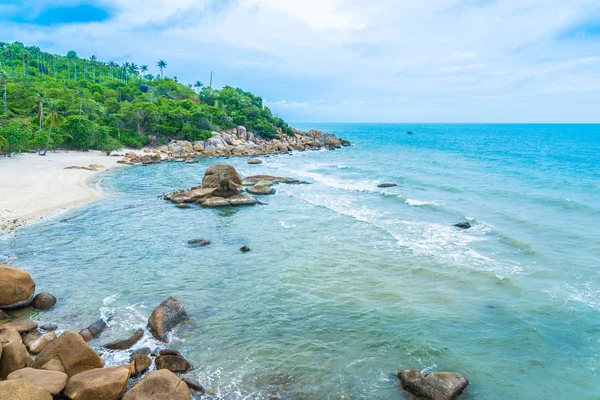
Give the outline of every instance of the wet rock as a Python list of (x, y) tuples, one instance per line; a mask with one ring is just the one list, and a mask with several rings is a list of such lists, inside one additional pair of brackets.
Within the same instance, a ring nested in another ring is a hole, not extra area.
[(73, 331), (66, 331), (56, 339), (46, 346), (34, 361), (33, 368), (42, 368), (45, 364), (54, 359), (58, 359), (62, 365), (65, 373), (70, 376), (96, 368), (103, 368), (104, 362), (84, 340), (79, 334)]
[(20, 334), (28, 332), (37, 328), (38, 324), (33, 321), (20, 318), (15, 319), (0, 323), (0, 329), (12, 329), (16, 330)]
[(7, 380), (24, 379), (33, 384), (43, 389), (54, 396), (60, 393), (64, 388), (69, 377), (63, 372), (34, 369), (30, 367), (18, 370), (8, 375)]
[(0, 394), (2, 395), (1, 399), (30, 400), (52, 400), (52, 396), (49, 392), (25, 379), (12, 379), (14, 380), (0, 381)]
[(32, 362), (31, 358), (25, 346), (19, 342), (9, 342), (2, 345), (2, 357), (0, 360), (0, 379), (6, 379), (8, 375), (15, 371), (31, 366)]
[(211, 244), (211, 240), (197, 239), (196, 240), (192, 240), (188, 241), (188, 244), (195, 247), (203, 247)]
[(137, 376), (145, 372), (152, 364), (152, 360), (146, 354), (140, 353), (133, 353), (130, 358), (130, 372), (132, 376)]
[(469, 383), (467, 379), (458, 374), (450, 372), (435, 372), (424, 375), (419, 370), (407, 370), (399, 373), (398, 375), (403, 389), (421, 399), (432, 400), (453, 400), (459, 397)]
[(248, 164), (261, 164), (264, 162), (261, 159), (257, 158), (253, 158), (249, 160), (248, 159)]
[(33, 298), (35, 290), (35, 284), (30, 275), (26, 272), (13, 266), (5, 264), (0, 264), (0, 308), (9, 309), (24, 307), (30, 304)]
[(251, 176), (243, 179), (243, 186), (251, 186), (255, 185), (260, 182), (263, 181), (274, 183), (286, 183), (288, 184), (299, 183), (301, 182), (297, 179), (289, 177), (282, 177), (266, 175), (254, 175), (256, 176)]
[(230, 197), (227, 199), (229, 202), (231, 206), (248, 206), (258, 204), (258, 200), (257, 200), (251, 196), (243, 194), (241, 194), (234, 196)]
[(387, 188), (396, 187), (399, 185), (392, 183), (383, 183), (376, 186), (379, 188)]
[(239, 194), (242, 183), (242, 179), (233, 166), (224, 164), (217, 164), (208, 168), (204, 175), (202, 182), (202, 189), (215, 189), (212, 193), (213, 196), (227, 198)]
[(130, 374), (128, 367), (119, 366), (110, 368), (100, 368), (86, 371), (70, 377), (64, 390), (64, 394), (71, 400), (119, 400), (125, 391)]
[(33, 299), (31, 305), (34, 309), (40, 310), (44, 311), (52, 309), (56, 304), (57, 300), (52, 294), (48, 293), (38, 293)]
[(171, 349), (164, 349), (159, 351), (159, 355), (163, 356), (165, 355), (169, 355), (182, 356), (181, 353), (175, 350)]
[(173, 297), (169, 297), (160, 304), (152, 313), (148, 321), (148, 326), (153, 336), (158, 340), (165, 342), (167, 342), (167, 334), (179, 325), (191, 323), (180, 301)]
[(89, 326), (89, 327), (82, 330), (79, 333), (86, 342), (88, 342), (100, 336), (102, 332), (106, 329), (107, 325), (103, 319), (99, 319)]
[(257, 184), (252, 186), (251, 186), (246, 189), (249, 193), (257, 195), (272, 195), (276, 193), (276, 189), (270, 186), (266, 185)]
[(40, 325), (40, 329), (44, 330), (45, 331), (53, 331), (57, 329), (58, 328), (56, 324), (55, 324), (49, 323), (51, 324), (45, 324), (41, 326)]
[(158, 370), (149, 373), (129, 391), (124, 395), (122, 400), (162, 400), (166, 399), (173, 400), (191, 400), (192, 398), (187, 384), (170, 371), (166, 370)]
[(411, 131), (408, 131), (407, 134), (410, 135), (415, 134)]
[(187, 375), (181, 375), (180, 378), (182, 381), (186, 383), (189, 389), (200, 393), (201, 394), (205, 394), (206, 392), (205, 388), (203, 387), (195, 377), (185, 374)]
[(240, 250), (242, 253), (246, 253), (252, 250), (247, 246), (245, 244), (244, 246), (240, 248)]
[(3, 321), (7, 320), (12, 318), (12, 316), (6, 312), (2, 310), (0, 310), (0, 322)]
[(40, 353), (49, 343), (56, 339), (57, 335), (53, 332), (50, 332), (43, 334), (37, 331), (35, 331), (23, 336), (23, 342), (27, 348), (30, 354), (36, 355)]
[(115, 350), (123, 350), (131, 348), (135, 344), (143, 337), (144, 333), (144, 329), (138, 329), (133, 335), (126, 339), (104, 345), (105, 348)]
[(179, 205), (178, 203), (176, 207), (182, 209), (187, 209), (191, 208), (191, 206), (187, 204), (183, 203), (180, 203)]
[(351, 146), (351, 142), (347, 140), (341, 140), (341, 145), (345, 147)]
[(159, 370), (163, 369), (167, 369), (172, 372), (177, 373), (186, 372), (191, 370), (192, 368), (191, 364), (183, 357), (179, 355), (159, 355), (155, 360), (156, 369)]
[(463, 222), (461, 222), (454, 225), (456, 227), (463, 229), (470, 229), (472, 227), (470, 223), (467, 221)]

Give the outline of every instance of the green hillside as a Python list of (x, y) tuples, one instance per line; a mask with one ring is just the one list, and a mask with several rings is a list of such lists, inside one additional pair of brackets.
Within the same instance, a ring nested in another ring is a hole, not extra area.
[(0, 149), (7, 153), (32, 150), (44, 152), (54, 148), (111, 150), (124, 146), (138, 148), (150, 143), (163, 143), (173, 139), (201, 140), (211, 136), (211, 132), (243, 125), (260, 136), (268, 138), (277, 136), (279, 128), (284, 134), (293, 134), (292, 129), (281, 119), (272, 115), (261, 98), (238, 88), (226, 87), (220, 90), (211, 89), (198, 81), (193, 84), (182, 84), (174, 77), (167, 77), (168, 64), (161, 59), (152, 68), (161, 71), (156, 76), (148, 73), (150, 67), (129, 62), (121, 64), (100, 61), (94, 55), (89, 59), (80, 58), (73, 50), (64, 56), (47, 53), (34, 46), (25, 46), (18, 42), (12, 44), (0, 42), (0, 87), (3, 103), (0, 112)]

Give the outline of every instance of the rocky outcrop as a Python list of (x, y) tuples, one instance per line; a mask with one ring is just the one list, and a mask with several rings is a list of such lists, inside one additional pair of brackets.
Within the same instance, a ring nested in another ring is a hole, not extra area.
[(2, 357), (0, 360), (0, 379), (6, 379), (8, 375), (15, 371), (32, 366), (32, 360), (25, 346), (19, 342), (10, 342), (2, 345)]
[(35, 290), (35, 284), (30, 275), (26, 272), (13, 266), (5, 264), (0, 264), (0, 308), (9, 309), (23, 307), (29, 305), (33, 298)]
[(16, 371), (7, 376), (7, 380), (24, 379), (33, 384), (45, 390), (53, 396), (58, 395), (64, 388), (68, 380), (68, 376), (64, 372), (42, 370), (40, 369), (35, 369), (28, 367)]
[(41, 368), (53, 359), (59, 361), (64, 371), (69, 377), (96, 368), (103, 368), (104, 362), (84, 340), (79, 334), (73, 331), (66, 331), (56, 339), (46, 346), (36, 358), (33, 364), (33, 368)]
[(54, 332), (42, 333), (37, 331), (33, 331), (23, 336), (23, 342), (27, 348), (30, 354), (36, 355), (40, 353), (44, 348), (54, 340), (55, 340), (57, 336)]
[(0, 323), (0, 329), (12, 329), (16, 330), (20, 334), (28, 332), (37, 328), (38, 324), (33, 321), (21, 318), (17, 318)]
[(22, 339), (18, 331), (14, 329), (10, 328), (0, 328), (0, 342), (1, 344), (5, 344), (13, 342), (18, 343), (22, 343)]
[(276, 189), (272, 187), (272, 183), (271, 185), (267, 184), (263, 184), (263, 182), (260, 182), (252, 186), (247, 187), (247, 191), (252, 194), (257, 195), (272, 195), (276, 193)]
[(213, 196), (227, 198), (239, 194), (242, 186), (242, 179), (233, 166), (224, 164), (218, 164), (210, 167), (206, 170), (202, 183), (202, 189), (214, 189), (211, 193)]
[(35, 309), (44, 311), (52, 309), (57, 303), (57, 299), (53, 295), (49, 293), (38, 293), (33, 299), (31, 303), (31, 307)]
[(170, 297), (165, 300), (157, 307), (153, 311), (148, 321), (148, 326), (152, 334), (156, 339), (164, 342), (168, 342), (167, 336), (170, 331), (183, 324), (191, 323), (191, 321), (188, 317), (180, 301), (172, 297)]
[(129, 367), (122, 366), (109, 368), (100, 368), (86, 371), (70, 377), (64, 390), (64, 394), (71, 400), (119, 400), (125, 391), (130, 374)]
[(170, 371), (163, 369), (164, 370), (153, 371), (148, 374), (123, 396), (122, 400), (162, 400), (166, 399), (173, 400), (192, 400), (188, 385)]
[(468, 380), (458, 374), (450, 372), (435, 372), (423, 375), (419, 370), (406, 370), (398, 374), (402, 388), (420, 399), (429, 400), (453, 400), (458, 398), (469, 384)]
[(133, 335), (126, 339), (104, 345), (105, 348), (115, 350), (123, 350), (131, 348), (135, 344), (143, 337), (144, 333), (144, 329), (138, 329)]
[(14, 380), (0, 381), (0, 394), (2, 395), (1, 399), (36, 400), (52, 400), (53, 398), (51, 394), (42, 388), (32, 383), (25, 379), (12, 379)]

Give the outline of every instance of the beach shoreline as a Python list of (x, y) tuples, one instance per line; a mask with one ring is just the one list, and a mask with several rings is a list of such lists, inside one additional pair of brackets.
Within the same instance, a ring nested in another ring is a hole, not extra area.
[[(57, 213), (97, 199), (102, 196), (102, 191), (90, 184), (100, 172), (125, 166), (116, 162), (122, 157), (109, 156), (99, 151), (80, 152), (76, 151), (49, 152), (45, 157), (30, 153), (12, 155), (12, 157), (0, 157), (0, 233), (14, 230), (30, 223)], [(68, 169), (68, 167), (88, 167), (93, 164), (104, 166), (96, 170), (77, 168)]]

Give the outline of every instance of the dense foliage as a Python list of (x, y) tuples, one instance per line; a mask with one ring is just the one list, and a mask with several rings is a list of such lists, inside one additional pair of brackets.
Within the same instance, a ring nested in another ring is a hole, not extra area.
[(281, 119), (272, 115), (268, 107), (264, 107), (262, 98), (237, 88), (227, 87), (217, 90), (204, 86), (199, 80), (195, 84), (183, 85), (175, 78), (163, 77), (167, 64), (163, 59), (156, 63), (160, 73), (155, 76), (148, 73), (148, 66), (126, 62), (120, 65), (114, 62), (101, 62), (94, 55), (89, 59), (82, 59), (72, 50), (65, 57), (47, 53), (34, 46), (25, 46), (18, 42), (11, 44), (0, 42), (0, 89), (3, 102), (0, 111), (0, 150), (10, 153), (22, 151), (35, 150), (45, 153), (50, 148), (114, 150), (124, 146), (138, 148), (147, 144), (165, 142), (173, 139), (200, 140), (210, 137), (211, 131), (228, 129), (242, 124), (262, 137), (277, 137), (279, 127), (284, 134), (293, 134), (292, 129)]

